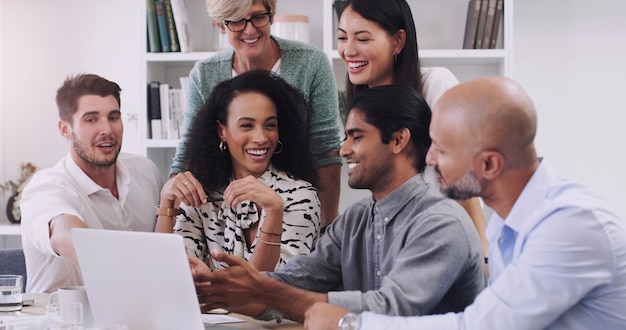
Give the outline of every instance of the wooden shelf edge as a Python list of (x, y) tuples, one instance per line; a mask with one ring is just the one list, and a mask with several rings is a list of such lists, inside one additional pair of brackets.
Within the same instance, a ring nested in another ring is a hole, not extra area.
[(145, 142), (145, 147), (148, 148), (175, 148), (179, 145), (179, 141), (178, 139), (166, 140), (162, 140), (146, 139)]
[(160, 53), (145, 53), (145, 61), (149, 63), (154, 62), (158, 63), (161, 62), (193, 62), (205, 59), (211, 57), (218, 52), (194, 52), (182, 53), (178, 52)]
[(0, 224), (0, 236), (19, 235), (21, 235), (22, 232), (21, 225), (17, 224), (11, 224), (3, 223), (5, 224)]

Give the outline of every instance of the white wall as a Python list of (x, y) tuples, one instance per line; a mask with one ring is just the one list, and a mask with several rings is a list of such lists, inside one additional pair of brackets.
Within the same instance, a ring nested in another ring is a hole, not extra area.
[[(4, 160), (5, 159), (4, 152), (4, 135), (5, 137), (4, 121), (4, 88), (4, 51), (0, 49), (0, 130), (0, 184), (4, 184), (5, 171)], [(4, 15), (0, 14), (0, 45), (4, 48)], [(0, 192), (0, 214), (4, 214), (3, 210), (5, 210), (6, 206), (7, 195)], [(4, 1), (0, 1), (0, 13), (5, 12), (4, 7)], [(0, 215), (0, 220), (4, 218)]]
[[(621, 188), (626, 182), (626, 149), (621, 144), (626, 138), (626, 131), (619, 126), (626, 121), (626, 112), (620, 99), (626, 74), (626, 1), (620, 0), (516, 0), (515, 9), (513, 77), (522, 84), (534, 100), (539, 112), (538, 151), (556, 167), (572, 177), (597, 188), (611, 199), (622, 214), (626, 215), (626, 190)], [(56, 129), (57, 116), (54, 101), (55, 91), (68, 73), (94, 72), (118, 82), (123, 89), (122, 112), (139, 113), (143, 88), (140, 83), (142, 73), (140, 48), (145, 30), (141, 19), (144, 2), (140, 0), (56, 0), (0, 0), (0, 169), (0, 182), (18, 177), (20, 162), (31, 161), (41, 168), (52, 166), (68, 149)], [(124, 116), (125, 125), (124, 149), (128, 151), (138, 151), (140, 143), (136, 123)], [(317, 45), (321, 39), (319, 20), (311, 19), (312, 41)], [(5, 222), (4, 209), (6, 196), (1, 196), (0, 223)], [(282, 0), (286, 12), (297, 13), (290, 2)], [(321, 13), (312, 11), (311, 16), (321, 17)]]
[[(1, 76), (0, 105), (0, 125), (4, 142), (0, 148), (0, 182), (19, 178), (21, 163), (30, 161), (40, 168), (50, 167), (67, 152), (67, 145), (57, 131), (58, 116), (54, 99), (56, 91), (68, 74), (95, 73), (117, 82), (122, 88), (122, 110), (125, 114), (124, 150), (138, 151), (140, 142), (136, 127), (137, 122), (130, 120), (129, 113), (136, 113), (140, 108), (141, 54), (139, 50), (145, 31), (141, 22), (136, 19), (145, 10), (141, 1), (116, 0), (103, 1), (95, 0), (64, 0), (60, 1), (38, 0), (17, 1), (9, 0), (0, 0), (1, 45), (2, 53), (0, 69)], [(0, 196), (3, 201), (0, 222), (4, 221), (4, 203), (7, 196)]]
[(517, 0), (515, 4), (513, 78), (520, 82), (533, 99), (538, 110), (539, 127), (536, 143), (539, 152), (555, 167), (573, 178), (596, 188), (608, 198), (622, 215), (626, 216), (626, 131), (626, 104), (623, 98), (626, 92), (626, 1), (620, 0)]

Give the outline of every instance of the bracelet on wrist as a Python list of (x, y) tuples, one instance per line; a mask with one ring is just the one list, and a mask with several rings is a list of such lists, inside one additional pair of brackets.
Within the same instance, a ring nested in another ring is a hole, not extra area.
[(155, 215), (158, 216), (163, 216), (173, 218), (177, 216), (178, 215), (182, 214), (182, 211), (178, 208), (162, 207), (159, 205), (156, 206)]
[(262, 239), (259, 237), (258, 236), (257, 240), (268, 245), (275, 246), (281, 246), (282, 243), (278, 242), (272, 242), (266, 241)]
[(264, 234), (275, 236), (282, 236), (282, 233), (280, 233), (268, 232), (264, 231), (262, 227), (259, 227), (259, 231)]

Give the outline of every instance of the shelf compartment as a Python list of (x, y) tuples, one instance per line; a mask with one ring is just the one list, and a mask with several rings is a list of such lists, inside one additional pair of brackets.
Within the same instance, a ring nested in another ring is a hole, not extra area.
[(145, 142), (145, 147), (148, 148), (175, 148), (179, 145), (179, 140), (177, 139), (146, 139)]

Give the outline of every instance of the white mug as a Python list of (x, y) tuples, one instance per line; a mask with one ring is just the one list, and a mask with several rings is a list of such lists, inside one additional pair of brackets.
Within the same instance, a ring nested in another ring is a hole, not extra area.
[(83, 322), (84, 326), (90, 326), (94, 324), (94, 322), (87, 294), (86, 288), (83, 286), (70, 286), (66, 287), (62, 287), (60, 288), (49, 296), (48, 303), (49, 305), (54, 303), (54, 297), (58, 296), (58, 301), (60, 304), (77, 303), (81, 303), (83, 307)]

